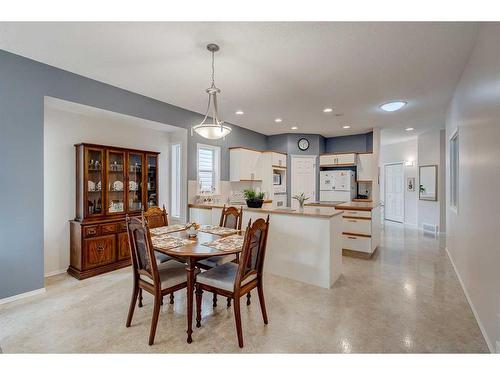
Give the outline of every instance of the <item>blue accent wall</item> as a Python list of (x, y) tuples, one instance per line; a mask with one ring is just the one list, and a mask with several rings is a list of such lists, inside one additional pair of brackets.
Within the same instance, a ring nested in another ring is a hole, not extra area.
[[(0, 299), (44, 287), (43, 220), (43, 149), (44, 97), (48, 96), (128, 115), (184, 128), (189, 128), (203, 119), (202, 115), (141, 95), (13, 54), (0, 49), (0, 210)], [(197, 136), (188, 137), (188, 179), (196, 179), (196, 142), (221, 146), (221, 178), (227, 180), (229, 176), (229, 146), (244, 146), (264, 150), (267, 145), (267, 136), (231, 124), (233, 131), (225, 141), (210, 141)], [(60, 183), (74, 184), (74, 180)]]
[(373, 131), (365, 134), (359, 134), (346, 136), (334, 137), (326, 138), (325, 151), (326, 153), (345, 152), (372, 152), (373, 148)]

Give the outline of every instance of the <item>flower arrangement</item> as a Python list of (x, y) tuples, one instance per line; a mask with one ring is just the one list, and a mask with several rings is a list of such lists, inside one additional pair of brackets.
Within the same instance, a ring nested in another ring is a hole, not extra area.
[(244, 192), (244, 196), (246, 200), (247, 204), (248, 207), (255, 208), (261, 208), (263, 204), (264, 200), (263, 199), (265, 194), (262, 192), (257, 193), (254, 189), (245, 189)]
[(304, 202), (310, 198), (306, 196), (305, 193), (301, 193), (296, 195), (295, 195), (291, 198), (297, 200), (301, 209), (303, 209), (304, 205)]
[(189, 237), (196, 237), (199, 229), (201, 228), (200, 224), (199, 224), (195, 222), (191, 223), (187, 223), (185, 228)]

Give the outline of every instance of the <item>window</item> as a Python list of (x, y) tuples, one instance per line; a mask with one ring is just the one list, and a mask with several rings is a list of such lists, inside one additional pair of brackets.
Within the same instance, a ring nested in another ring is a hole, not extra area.
[(219, 177), (220, 153), (220, 147), (198, 144), (197, 147), (197, 171), (198, 193), (215, 193), (218, 191)]
[(181, 144), (172, 144), (171, 151), (171, 213), (172, 217), (176, 218), (180, 218), (181, 214), (181, 149)]
[(459, 194), (459, 146), (459, 142), (458, 131), (450, 138), (450, 202), (450, 206), (456, 211), (458, 210)]

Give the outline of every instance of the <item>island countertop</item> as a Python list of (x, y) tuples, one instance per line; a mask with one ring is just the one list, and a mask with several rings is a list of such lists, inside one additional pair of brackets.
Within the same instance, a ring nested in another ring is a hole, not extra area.
[[(278, 214), (293, 215), (311, 217), (326, 218), (330, 218), (341, 214), (343, 212), (338, 210), (331, 206), (327, 207), (317, 206), (319, 207), (311, 206), (305, 206), (303, 210), (295, 209), (287, 207), (281, 208), (268, 207), (258, 208), (250, 208), (240, 205), (232, 205), (238, 207), (242, 206), (244, 211), (264, 213), (273, 214)], [(213, 208), (223, 208), (223, 204), (206, 203), (202, 204), (189, 204), (188, 207), (191, 208), (212, 209)]]
[(338, 210), (345, 210), (370, 211), (377, 207), (382, 203), (378, 202), (359, 202), (354, 201), (342, 202), (316, 201), (318, 202), (313, 202), (306, 204), (306, 206), (319, 207), (332, 207)]

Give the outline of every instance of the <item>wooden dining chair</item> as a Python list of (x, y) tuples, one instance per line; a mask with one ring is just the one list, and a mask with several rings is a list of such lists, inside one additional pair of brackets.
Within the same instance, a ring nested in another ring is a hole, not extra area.
[[(162, 209), (157, 206), (152, 206), (147, 209), (143, 214), (143, 218), (147, 221), (149, 228), (155, 228), (164, 226), (168, 226), (168, 215), (164, 204)], [(175, 259), (168, 255), (155, 251), (155, 256), (157, 263), (163, 263)], [(142, 307), (142, 291), (140, 291), (139, 296), (139, 307)], [(173, 292), (170, 296), (170, 303), (173, 304), (174, 302), (174, 297)]]
[[(243, 209), (241, 206), (239, 209), (233, 206), (226, 207), (225, 204), (222, 209), (219, 226), (232, 229), (241, 230), (242, 222)], [(231, 254), (233, 255), (219, 256), (215, 256), (199, 261), (197, 264), (199, 268), (207, 270), (212, 268), (223, 264), (228, 262), (237, 261), (237, 255)], [(213, 307), (217, 307), (217, 294), (214, 293), (213, 298)], [(231, 299), (227, 299), (227, 307), (230, 308)]]
[(144, 216), (148, 221), (149, 228), (155, 228), (163, 226), (168, 226), (168, 215), (166, 211), (164, 204), (162, 210), (160, 207), (156, 206), (149, 207), (144, 213)]
[(263, 288), (263, 270), (266, 248), (269, 224), (269, 214), (266, 220), (262, 219), (258, 219), (252, 224), (250, 219), (245, 235), (243, 247), (239, 263), (229, 262), (211, 269), (198, 275), (196, 283), (196, 326), (201, 327), (202, 294), (204, 290), (215, 293), (234, 299), (234, 311), (239, 347), (243, 347), (243, 338), (240, 307), (240, 298), (255, 288), (257, 288), (264, 324), (268, 324), (267, 314), (265, 304)]
[(161, 305), (163, 296), (185, 288), (187, 284), (185, 267), (182, 263), (176, 262), (167, 262), (159, 264), (155, 261), (155, 253), (152, 244), (147, 222), (137, 218), (129, 218), (127, 215), (126, 222), (127, 230), (131, 252), (133, 275), (133, 291), (126, 324), (126, 327), (130, 327), (139, 292), (143, 290), (154, 295), (154, 305), (149, 340), (149, 345), (153, 344)]
[[(168, 215), (166, 211), (164, 204), (162, 209), (156, 206), (150, 207), (147, 211), (143, 212), (143, 218), (147, 220), (148, 226), (150, 229), (164, 226), (168, 226)], [(169, 261), (173, 259), (173, 258), (165, 254), (159, 252), (155, 252), (155, 256), (157, 260), (157, 262), (161, 263)]]

